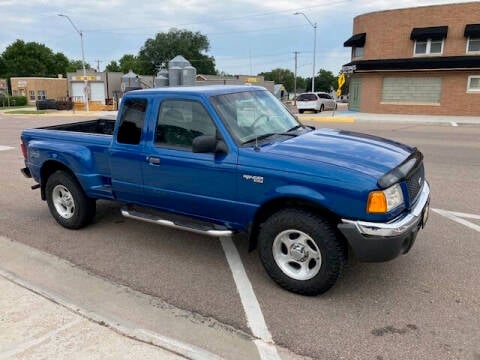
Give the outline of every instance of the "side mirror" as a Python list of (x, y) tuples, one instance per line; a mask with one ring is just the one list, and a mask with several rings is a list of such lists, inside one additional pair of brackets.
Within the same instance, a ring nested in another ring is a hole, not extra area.
[(202, 135), (193, 139), (192, 146), (192, 151), (195, 153), (227, 153), (227, 148), (223, 140), (217, 140), (216, 136), (206, 135)]

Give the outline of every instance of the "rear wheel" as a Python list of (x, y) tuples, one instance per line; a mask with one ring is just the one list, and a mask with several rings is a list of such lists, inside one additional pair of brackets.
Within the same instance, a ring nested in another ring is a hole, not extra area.
[(261, 227), (259, 235), (259, 247), (261, 260), (269, 276), (282, 287), (293, 292), (305, 295), (317, 295), (325, 292), (333, 286), (342, 272), (346, 259), (346, 252), (343, 242), (338, 239), (334, 226), (320, 216), (309, 211), (298, 209), (285, 209), (271, 216)]
[(78, 229), (87, 225), (92, 221), (95, 215), (96, 207), (95, 200), (87, 197), (77, 180), (69, 173), (62, 171), (57, 171), (48, 178), (46, 186), (47, 201), (49, 209), (52, 215), (59, 224), (66, 228), (73, 229)]
[(298, 110), (300, 114), (303, 114), (304, 112), (305, 111), (301, 109), (299, 110)]

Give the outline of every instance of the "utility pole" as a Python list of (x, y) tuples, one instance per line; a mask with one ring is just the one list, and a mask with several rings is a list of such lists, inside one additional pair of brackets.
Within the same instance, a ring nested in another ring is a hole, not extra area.
[(99, 67), (101, 62), (103, 62), (103, 60), (98, 59), (94, 61), (97, 63), (97, 72), (100, 72), (100, 68)]
[(312, 81), (312, 92), (315, 92), (314, 88), (315, 78), (315, 73), (316, 63), (315, 65), (316, 59), (316, 46), (317, 28), (317, 24), (316, 22), (314, 23), (309, 19), (305, 13), (301, 12), (296, 12), (292, 15), (303, 15), (304, 17), (314, 30), (314, 35), (313, 54), (313, 62)]
[(296, 102), (297, 86), (297, 56), (299, 53), (298, 51), (294, 51), (295, 60), (294, 73), (294, 106), (296, 106)]
[(84, 96), (85, 108), (86, 112), (89, 112), (88, 88), (88, 79), (86, 74), (85, 61), (84, 47), (83, 32), (77, 28), (73, 22), (68, 15), (62, 14), (57, 14), (58, 16), (66, 18), (70, 23), (76, 32), (79, 34), (81, 43), (82, 60), (83, 74), (84, 85), (83, 92)]

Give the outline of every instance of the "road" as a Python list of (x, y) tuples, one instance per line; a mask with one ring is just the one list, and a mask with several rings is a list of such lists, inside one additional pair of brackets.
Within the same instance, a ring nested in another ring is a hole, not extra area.
[[(343, 277), (331, 291), (319, 297), (304, 297), (284, 291), (271, 281), (261, 266), (257, 251), (248, 254), (246, 242), (240, 236), (234, 239), (269, 330), (276, 344), (283, 346), (298, 354), (321, 359), (480, 359), (480, 233), (475, 228), (452, 220), (433, 211), (428, 223), (409, 254), (387, 263), (365, 264), (350, 261)], [(97, 214), (94, 224), (80, 231), (69, 231), (57, 225), (40, 199), (38, 190), (30, 191), (32, 181), (21, 176), (22, 156), (18, 145), (21, 128), (66, 122), (63, 118), (38, 117), (34, 118), (0, 115), (0, 160), (3, 168), (0, 174), (0, 235), (66, 259), (91, 272), (109, 280), (159, 298), (174, 306), (210, 317), (247, 333), (251, 333), (234, 280), (219, 240), (125, 219), (119, 215), (119, 205), (105, 201), (98, 202)], [(480, 215), (480, 126), (461, 126), (372, 123), (332, 124), (317, 125), (317, 127), (335, 127), (383, 136), (416, 146), (424, 153), (426, 170), (432, 193), (431, 208)], [(480, 219), (463, 219), (478, 227)]]

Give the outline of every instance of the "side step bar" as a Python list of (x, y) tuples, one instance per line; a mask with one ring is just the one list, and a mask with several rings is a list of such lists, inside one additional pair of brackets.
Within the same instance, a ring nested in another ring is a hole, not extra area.
[(221, 230), (207, 227), (203, 225), (199, 225), (194, 223), (190, 224), (185, 223), (179, 224), (171, 220), (163, 219), (159, 217), (149, 214), (126, 208), (122, 208), (121, 213), (124, 217), (147, 222), (168, 227), (188, 231), (199, 234), (215, 237), (228, 236), (232, 235), (232, 230)]

